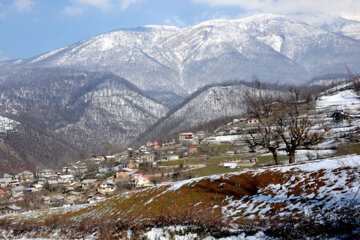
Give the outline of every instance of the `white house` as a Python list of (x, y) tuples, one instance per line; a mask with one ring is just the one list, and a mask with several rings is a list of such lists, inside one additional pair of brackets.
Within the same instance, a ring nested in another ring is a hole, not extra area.
[(58, 183), (63, 184), (68, 184), (74, 182), (74, 176), (70, 174), (68, 175), (60, 175), (58, 179)]
[(93, 187), (97, 184), (99, 180), (97, 179), (85, 179), (87, 180), (83, 180), (81, 183), (82, 188), (85, 190), (89, 189)]
[(144, 175), (140, 173), (137, 173), (132, 175), (131, 184), (135, 187), (146, 187), (151, 185), (150, 180), (150, 178), (149, 177)]
[(116, 186), (114, 182), (111, 180), (107, 180), (103, 181), (98, 187), (97, 190), (100, 194), (106, 195), (104, 194), (110, 194), (114, 193), (115, 189), (116, 191)]
[(238, 163), (234, 162), (227, 162), (223, 164), (224, 169), (225, 168), (229, 168), (234, 169), (238, 167)]

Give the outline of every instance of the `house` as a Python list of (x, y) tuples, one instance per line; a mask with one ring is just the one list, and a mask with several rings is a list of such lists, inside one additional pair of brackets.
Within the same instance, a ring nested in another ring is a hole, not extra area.
[(106, 159), (106, 157), (102, 155), (94, 155), (94, 159), (95, 158), (101, 161), (107, 160)]
[(181, 142), (185, 142), (192, 141), (196, 138), (194, 138), (195, 134), (193, 133), (183, 133), (179, 134), (179, 141)]
[(81, 187), (81, 183), (79, 182), (74, 182), (72, 183), (68, 185), (67, 184), (67, 189), (68, 191), (72, 191), (76, 190), (76, 189)]
[(80, 173), (79, 167), (77, 166), (71, 166), (68, 171), (68, 174), (75, 175)]
[(123, 165), (116, 165), (118, 166), (111, 167), (111, 171), (118, 172), (116, 171), (121, 171), (121, 170), (123, 167)]
[(197, 148), (196, 146), (190, 146), (188, 150), (189, 152), (189, 154), (196, 154), (198, 149)]
[(92, 158), (88, 159), (88, 161), (96, 164), (100, 164), (101, 162), (101, 160), (97, 158)]
[(81, 199), (81, 193), (77, 192), (71, 192), (70, 195), (69, 195), (65, 197), (65, 201), (77, 201)]
[(177, 155), (172, 155), (165, 157), (167, 161), (168, 160), (178, 160), (179, 158), (179, 156)]
[(47, 182), (50, 184), (51, 181), (51, 184), (55, 184), (55, 181), (57, 185), (58, 179), (58, 175), (56, 174), (52, 174), (54, 175), (43, 176), (39, 176), (38, 179), (38, 184), (45, 184)]
[(89, 195), (91, 196), (88, 196), (87, 202), (90, 204), (98, 202), (104, 200), (104, 197), (102, 196), (95, 196)]
[(233, 129), (232, 128), (229, 132), (230, 135), (236, 135), (238, 133), (237, 130)]
[(55, 174), (56, 174), (54, 170), (50, 169), (45, 169), (41, 171), (38, 173), (38, 176), (42, 176), (44, 177), (51, 176)]
[(75, 203), (73, 200), (65, 200), (62, 205), (64, 207), (70, 207), (76, 204)]
[(116, 179), (126, 179), (130, 177), (134, 172), (132, 169), (128, 168), (123, 168), (118, 171), (116, 171)]
[(41, 184), (34, 184), (32, 187), (32, 191), (35, 192), (41, 191), (43, 189), (43, 185)]
[(206, 136), (206, 133), (203, 131), (199, 131), (195, 133), (195, 139), (197, 139), (199, 141), (203, 140)]
[(109, 167), (105, 167), (103, 168), (99, 168), (98, 172), (101, 174), (106, 174), (110, 172), (111, 172), (111, 168)]
[(51, 179), (47, 180), (47, 183), (50, 185), (57, 185), (58, 184), (58, 180), (56, 179)]
[(249, 166), (254, 166), (258, 160), (256, 157), (254, 157), (249, 160), (244, 160), (240, 159), (226, 162), (222, 163), (222, 166), (225, 168), (233, 168)]
[(34, 179), (34, 174), (32, 172), (26, 171), (24, 171), (16, 175), (16, 178), (19, 179), (20, 182), (32, 182)]
[(6, 191), (0, 188), (0, 199), (4, 198), (6, 195)]
[(0, 178), (0, 186), (1, 188), (5, 188), (9, 186), (10, 186), (11, 182), (12, 182), (12, 178)]
[(256, 118), (252, 118), (246, 121), (248, 122), (245, 123), (250, 124), (255, 124), (259, 123), (259, 120)]
[(147, 147), (148, 146), (143, 145), (139, 147), (139, 151), (140, 151), (144, 152), (148, 150)]
[(58, 175), (54, 173), (50, 174), (40, 175), (39, 174), (38, 179), (40, 182), (45, 182), (49, 180), (56, 180), (58, 179)]
[(85, 179), (87, 180), (83, 180), (81, 183), (82, 188), (85, 190), (90, 189), (96, 186), (97, 185), (99, 180), (97, 179)]
[(148, 152), (144, 152), (144, 154), (140, 156), (140, 161), (143, 162), (153, 162), (155, 159), (155, 154)]
[(5, 173), (3, 176), (3, 178), (9, 178), (14, 179), (16, 178), (12, 175)]
[(129, 162), (128, 167), (128, 168), (135, 169), (139, 168), (140, 164), (138, 160), (131, 159)]
[(155, 150), (159, 148), (160, 148), (160, 143), (157, 141), (150, 141), (148, 142), (147, 143), (147, 149), (150, 150)]
[(70, 165), (66, 165), (62, 167), (62, 172), (66, 174), (71, 170), (69, 169), (73, 166)]
[(17, 187), (21, 185), (20, 181), (17, 179), (13, 179), (10, 183), (10, 187)]
[(116, 191), (116, 186), (114, 182), (111, 180), (107, 180), (103, 181), (100, 185), (99, 184), (97, 190), (100, 194), (107, 195), (105, 194), (110, 194), (114, 193), (115, 189)]
[(163, 142), (162, 147), (170, 147), (175, 145), (176, 143), (175, 139), (171, 139), (173, 140), (167, 142)]
[(19, 187), (12, 188), (11, 191), (12, 197), (15, 198), (24, 196), (24, 191), (26, 190), (24, 186), (17, 186)]
[(104, 157), (108, 160), (116, 160), (116, 156), (114, 155), (108, 155)]
[(151, 185), (150, 181), (150, 177), (144, 175), (140, 173), (135, 173), (137, 174), (133, 174), (131, 180), (130, 179), (130, 184), (135, 187), (146, 187)]
[(5, 206), (0, 206), (0, 213), (5, 214), (9, 214), (18, 213), (21, 209), (21, 208), (15, 205), (7, 205)]
[(60, 175), (58, 179), (58, 183), (61, 184), (69, 184), (74, 182), (74, 176), (70, 174), (68, 175)]
[(80, 174), (82, 174), (88, 172), (88, 169), (86, 165), (84, 164), (82, 164), (78, 166), (78, 170)]
[(238, 167), (238, 163), (236, 162), (224, 162), (223, 165), (224, 168), (229, 168), (233, 169)]

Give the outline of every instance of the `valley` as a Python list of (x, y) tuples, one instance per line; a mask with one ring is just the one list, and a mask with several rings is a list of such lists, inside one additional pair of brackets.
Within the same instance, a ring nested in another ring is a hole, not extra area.
[[(25, 57), (8, 58), (5, 54), (13, 46), (2, 47), (8, 38), (0, 38), (0, 239), (147, 239), (151, 240), (180, 239), (234, 240), (239, 239), (360, 239), (360, 77), (358, 69), (360, 62), (360, 17), (342, 12), (340, 16), (316, 12), (278, 15), (245, 8), (233, 18), (218, 19), (216, 12), (211, 18), (206, 10), (184, 23), (176, 16), (168, 17), (159, 25), (152, 24), (90, 33), (107, 14), (108, 26), (124, 26), (117, 21), (129, 17), (127, 7), (137, 12), (146, 1), (91, 1), (58, 2), (64, 9), (46, 21), (61, 21), (74, 31), (51, 41), (67, 41), (50, 50), (46, 43), (36, 55), (29, 52), (42, 44), (37, 35), (55, 34), (60, 29), (47, 27), (22, 37)], [(17, 1), (0, 4), (0, 21), (8, 22), (15, 15), (27, 26), (26, 15), (36, 27), (41, 21), (34, 17), (33, 6), (39, 7), (36, 14), (40, 14), (45, 6), (42, 0)], [(235, 9), (241, 3), (214, 1), (209, 8), (224, 4)], [(207, 1), (193, 1), (193, 5), (205, 7)], [(85, 25), (75, 31), (71, 26), (81, 22)], [(96, 23), (83, 22), (96, 16)], [(139, 19), (148, 16), (149, 12), (137, 15)], [(21, 29), (18, 25), (8, 35)], [(99, 10), (90, 17), (89, 12)]]

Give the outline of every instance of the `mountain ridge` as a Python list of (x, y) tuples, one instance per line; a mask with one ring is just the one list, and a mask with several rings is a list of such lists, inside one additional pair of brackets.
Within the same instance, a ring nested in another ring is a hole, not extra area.
[(101, 151), (101, 145), (108, 142), (116, 146), (124, 147), (138, 134), (148, 126), (166, 113), (168, 109), (154, 100), (149, 98), (133, 84), (111, 73), (100, 73), (60, 68), (22, 68), (1, 72), (0, 83), (0, 115), (10, 118), (21, 123), (31, 124), (43, 130), (48, 134), (55, 136), (72, 144), (77, 149), (88, 152), (94, 152)]
[(232, 20), (219, 19), (207, 21), (183, 28), (149, 25), (137, 28), (117, 30), (92, 37), (79, 42), (32, 58), (9, 61), (2, 65), (11, 66), (68, 67), (84, 70), (112, 72), (128, 80), (144, 91), (170, 92), (185, 97), (207, 84), (225, 82), (229, 79), (236, 79), (249, 80), (254, 73), (259, 75), (265, 81), (275, 83), (303, 83), (319, 75), (346, 72), (345, 63), (350, 67), (360, 65), (360, 59), (357, 49), (360, 49), (360, 41), (343, 33), (342, 29), (347, 26), (359, 24), (355, 21), (338, 19), (333, 23), (334, 29), (328, 30), (305, 23), (295, 18), (279, 15), (262, 14), (244, 18)]

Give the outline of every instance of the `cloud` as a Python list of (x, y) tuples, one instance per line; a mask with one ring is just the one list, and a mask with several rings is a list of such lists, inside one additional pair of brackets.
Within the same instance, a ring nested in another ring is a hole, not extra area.
[(360, 14), (359, 12), (355, 13), (347, 12), (342, 12), (340, 16), (343, 18), (347, 19), (352, 20), (360, 21)]
[(74, 4), (71, 6), (83, 7), (90, 6), (103, 9), (115, 9), (120, 7), (121, 10), (125, 10), (126, 9), (131, 5), (139, 1), (140, 0), (72, 0), (70, 1)]
[(35, 3), (31, 0), (15, 0), (13, 4), (14, 8), (15, 6), (16, 11), (24, 13), (22, 12), (29, 12), (31, 11), (34, 4)]
[(174, 16), (170, 18), (166, 18), (164, 21), (164, 24), (172, 26), (184, 26), (185, 24), (178, 16)]
[(195, 3), (205, 3), (211, 6), (238, 6), (248, 11), (257, 11), (264, 12), (289, 14), (293, 13), (304, 12), (314, 12), (319, 11), (328, 13), (333, 14), (341, 15), (342, 12), (360, 12), (360, 0), (341, 0), (343, 1), (335, 0), (303, 0), (299, 1), (289, 0), (191, 0)]
[(67, 6), (63, 9), (62, 14), (69, 16), (82, 16), (84, 13), (84, 9), (82, 7), (73, 5), (69, 5), (71, 6)]
[(110, 0), (72, 0), (72, 2), (77, 3), (81, 5), (86, 5), (95, 7), (100, 8), (106, 9), (106, 8), (110, 7)]
[(121, 0), (120, 2), (120, 6), (122, 10), (123, 10), (127, 9), (130, 5), (135, 3), (139, 0)]

